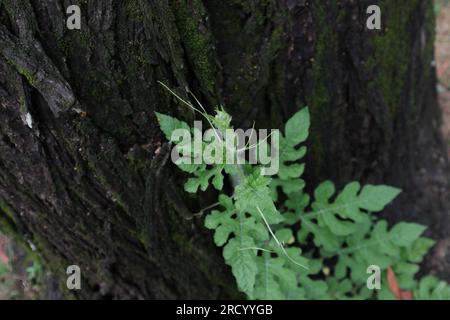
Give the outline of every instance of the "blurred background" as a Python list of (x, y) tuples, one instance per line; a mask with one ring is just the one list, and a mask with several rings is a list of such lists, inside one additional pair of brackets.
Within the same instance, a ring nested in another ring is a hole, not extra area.
[(449, 157), (450, 155), (450, 0), (436, 0), (435, 3), (437, 18), (436, 56), (436, 64), (438, 80), (438, 90), (440, 102), (443, 114), (443, 131), (447, 144)]
[[(0, 233), (0, 299), (27, 299), (48, 298), (48, 285), (51, 284), (51, 275), (46, 273), (42, 268), (38, 261), (32, 256), (26, 253), (15, 244), (13, 240), (8, 238)], [(436, 30), (437, 30), (435, 47), (436, 51), (436, 67), (438, 79), (438, 85), (437, 89), (439, 96), (440, 104), (442, 111), (442, 129), (447, 145), (449, 158), (450, 156), (450, 0), (435, 0), (435, 7), (437, 22)]]

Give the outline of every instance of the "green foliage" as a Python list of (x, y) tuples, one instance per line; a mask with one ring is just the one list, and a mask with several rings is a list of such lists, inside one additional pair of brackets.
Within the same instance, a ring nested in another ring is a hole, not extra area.
[(172, 137), (171, 137), (173, 132), (177, 129), (185, 129), (190, 130), (188, 124), (175, 118), (159, 113), (155, 112), (162, 131), (167, 139), (172, 142), (178, 142), (176, 141), (171, 141)]
[(275, 190), (280, 185), (286, 194), (302, 191), (306, 183), (300, 178), (304, 170), (304, 164), (292, 163), (301, 159), (306, 155), (307, 148), (303, 146), (297, 149), (297, 146), (307, 139), (310, 120), (308, 108), (306, 108), (295, 114), (292, 118), (288, 120), (285, 126), (285, 133), (280, 138), (280, 147), (279, 158), (280, 163), (278, 176), (273, 179), (271, 183), (272, 193), (274, 200), (277, 200), (278, 195)]
[(9, 267), (7, 264), (2, 264), (4, 263), (0, 262), (0, 278), (6, 274), (10, 272)]
[[(307, 139), (310, 122), (309, 112), (306, 107), (289, 119), (280, 138), (279, 156), (280, 165), (278, 174), (270, 178), (261, 174), (262, 165), (180, 165), (180, 169), (193, 175), (184, 186), (187, 192), (203, 191), (211, 184), (218, 190), (222, 192), (224, 172), (230, 177), (234, 195), (219, 194), (219, 210), (213, 210), (205, 217), (205, 226), (214, 232), (214, 243), (222, 248), (225, 261), (231, 268), (239, 289), (252, 299), (393, 299), (386, 278), (386, 272), (389, 266), (395, 271), (401, 290), (412, 290), (417, 299), (450, 299), (450, 287), (432, 276), (418, 280), (415, 276), (419, 269), (419, 264), (434, 242), (421, 236), (426, 227), (417, 224), (402, 222), (390, 228), (385, 220), (377, 218), (374, 214), (381, 211), (400, 194), (399, 189), (383, 185), (367, 185), (362, 187), (359, 182), (350, 182), (339, 193), (332, 182), (326, 181), (316, 188), (312, 197), (304, 192), (305, 183), (301, 178), (305, 166), (298, 162), (306, 155), (306, 147), (301, 145)], [(165, 115), (157, 114), (161, 128), (169, 141), (174, 129), (183, 128), (193, 131), (186, 123)], [(378, 265), (382, 271), (382, 289), (371, 291), (366, 286), (369, 265)], [(222, 108), (215, 117), (203, 114), (217, 130), (231, 129), (231, 118)], [(202, 147), (213, 143), (220, 144), (220, 138), (216, 136)]]
[[(185, 185), (185, 190), (190, 193), (196, 193), (200, 187), (203, 192), (208, 188), (210, 179), (212, 179), (212, 184), (217, 190), (221, 190), (223, 187), (223, 176), (222, 172), (225, 166), (221, 165), (209, 168), (204, 164), (183, 164), (179, 163), (179, 168), (184, 171), (193, 174), (194, 177), (189, 178)], [(157, 118), (161, 129), (169, 141), (178, 145), (179, 149), (183, 156), (195, 158), (202, 155), (195, 154), (190, 145), (180, 145), (178, 141), (184, 141), (184, 139), (177, 140), (173, 140), (172, 133), (178, 129), (184, 129), (193, 134), (195, 133), (195, 128), (191, 129), (186, 123), (177, 119), (160, 113), (156, 113)], [(217, 143), (216, 139), (214, 139), (208, 144), (204, 143), (202, 151), (209, 146)]]
[(414, 292), (414, 295), (417, 300), (450, 300), (450, 288), (447, 283), (436, 278), (432, 276), (427, 276), (422, 278)]
[(42, 265), (37, 261), (33, 261), (31, 266), (27, 267), (26, 270), (28, 280), (35, 280), (40, 277), (42, 276), (43, 270)]

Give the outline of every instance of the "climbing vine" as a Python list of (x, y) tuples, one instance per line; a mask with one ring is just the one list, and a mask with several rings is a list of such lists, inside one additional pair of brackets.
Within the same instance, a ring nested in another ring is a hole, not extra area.
[[(239, 289), (250, 299), (399, 299), (392, 289), (392, 274), (396, 275), (394, 283), (407, 292), (415, 299), (450, 299), (450, 285), (432, 276), (417, 279), (416, 274), (425, 255), (435, 242), (422, 236), (426, 227), (413, 223), (401, 222), (391, 227), (376, 215), (398, 196), (401, 190), (385, 185), (362, 185), (358, 182), (351, 182), (338, 191), (330, 180), (318, 185), (312, 195), (305, 193), (305, 181), (301, 179), (305, 168), (301, 162), (308, 149), (303, 144), (308, 136), (310, 121), (308, 108), (304, 108), (290, 118), (279, 136), (279, 169), (277, 174), (270, 177), (262, 174), (265, 169), (263, 164), (188, 164), (175, 161), (179, 168), (191, 175), (184, 187), (187, 192), (194, 193), (212, 186), (219, 191), (218, 203), (206, 209), (205, 227), (213, 231), (215, 244), (223, 249), (224, 260), (231, 268)], [(237, 148), (231, 151), (223, 139), (226, 129), (232, 129), (231, 117), (223, 108), (217, 109), (215, 116), (210, 116), (196, 99), (196, 106), (166, 87), (184, 104), (202, 115), (214, 132), (208, 141), (202, 141), (201, 151), (213, 147), (220, 152), (238, 152)], [(170, 116), (156, 113), (160, 127), (168, 140), (175, 145), (184, 157), (198, 157), (197, 152), (172, 135), (178, 129), (185, 129), (193, 135), (198, 128), (192, 128), (186, 123)], [(379, 289), (368, 289), (368, 267), (376, 265), (381, 273)], [(229, 177), (232, 192), (228, 194), (224, 191), (224, 177)], [(258, 147), (264, 145), (269, 149), (269, 139), (258, 142)], [(257, 145), (246, 145), (247, 150)]]

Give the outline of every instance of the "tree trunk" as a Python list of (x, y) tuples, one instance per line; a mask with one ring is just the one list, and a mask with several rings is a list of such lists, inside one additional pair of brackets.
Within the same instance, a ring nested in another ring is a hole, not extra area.
[[(156, 123), (154, 111), (168, 113), (192, 122), (195, 115), (174, 100), (156, 81), (161, 81), (181, 92), (188, 86), (211, 110), (221, 102), (233, 115), (235, 127), (251, 127), (253, 120), (262, 128), (275, 128), (301, 107), (309, 104), (312, 118), (307, 165), (307, 183), (311, 187), (325, 178), (341, 184), (352, 180), (395, 185), (404, 189), (403, 196), (389, 209), (392, 220), (415, 220), (429, 225), (433, 237), (439, 241), (436, 256), (442, 256), (449, 241), (449, 199), (448, 170), (439, 133), (439, 112), (436, 100), (433, 60), (434, 18), (432, 1), (352, 0), (244, 0), (101, 0), (76, 1), (60, 0), (0, 0), (0, 220), (3, 227), (37, 252), (47, 268), (59, 279), (62, 295), (80, 298), (221, 298), (240, 297), (232, 277), (201, 218), (192, 218), (192, 213), (213, 202), (216, 196), (213, 191), (191, 197), (182, 192), (182, 182), (185, 178), (169, 160), (169, 148)], [(376, 3), (382, 8), (383, 30), (366, 30), (366, 7)], [(68, 291), (65, 285), (67, 265), (80, 265), (82, 273), (82, 291)], [(72, 4), (80, 4), (82, 15), (81, 30), (67, 30), (65, 9)], [(445, 259), (431, 259), (431, 269), (444, 272), (447, 265)]]

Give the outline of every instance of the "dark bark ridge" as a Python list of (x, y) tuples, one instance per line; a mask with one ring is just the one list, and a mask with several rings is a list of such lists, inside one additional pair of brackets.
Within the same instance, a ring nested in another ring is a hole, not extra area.
[[(155, 83), (160, 80), (181, 91), (188, 86), (211, 108), (222, 102), (233, 115), (237, 127), (249, 127), (254, 119), (260, 127), (274, 128), (303, 105), (310, 105), (313, 126), (309, 152), (307, 182), (312, 185), (323, 179), (331, 179), (341, 184), (350, 180), (392, 184), (406, 189), (402, 199), (395, 207), (395, 219), (415, 220), (431, 225), (434, 234), (441, 239), (440, 251), (446, 252), (447, 229), (440, 226), (448, 219), (448, 196), (447, 167), (441, 153), (433, 68), (433, 14), (431, 1), (417, 0), (401, 4), (391, 1), (376, 1), (383, 7), (385, 29), (378, 33), (365, 31), (365, 8), (374, 1), (329, 0), (250, 1), (176, 0), (74, 1), (2, 0), (0, 4), (0, 220), (3, 226), (37, 249), (46, 266), (61, 280), (62, 292), (80, 298), (214, 298), (237, 296), (234, 282), (201, 219), (190, 219), (190, 212), (208, 204), (214, 194), (189, 199), (180, 191), (184, 178), (167, 159), (168, 148), (157, 126), (153, 111), (164, 111), (191, 121), (195, 117)], [(65, 269), (70, 264), (77, 264), (82, 268), (83, 289), (69, 294), (65, 288)], [(65, 9), (71, 4), (79, 4), (82, 10), (82, 31), (70, 31), (65, 28)], [(444, 268), (446, 264), (437, 263), (436, 269)], [(433, 172), (424, 176), (423, 170)]]

